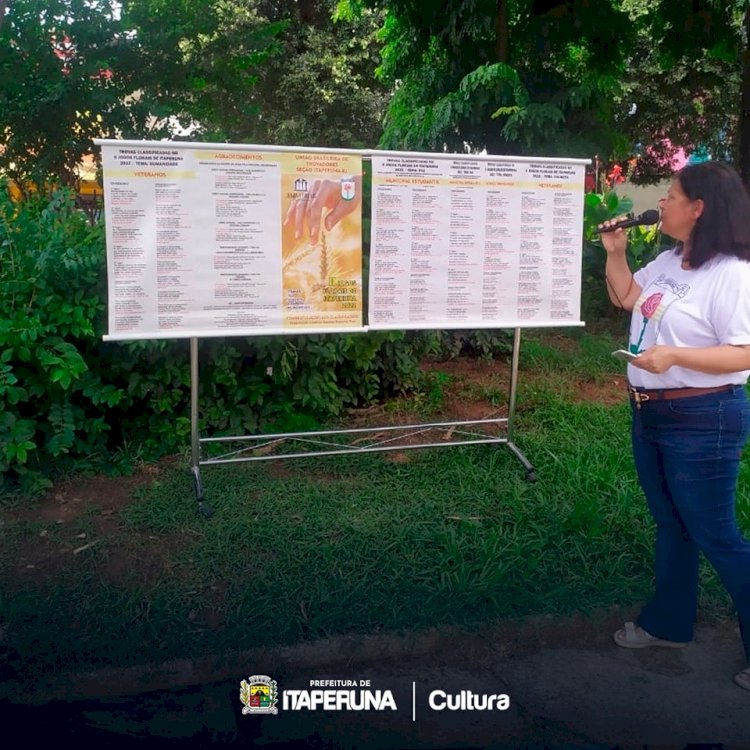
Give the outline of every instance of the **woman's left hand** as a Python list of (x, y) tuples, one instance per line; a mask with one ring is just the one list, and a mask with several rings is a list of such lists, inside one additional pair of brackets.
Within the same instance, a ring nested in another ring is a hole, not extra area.
[(677, 364), (677, 347), (662, 345), (655, 345), (645, 351), (630, 362), (634, 366), (652, 373), (659, 374), (666, 372), (669, 368)]

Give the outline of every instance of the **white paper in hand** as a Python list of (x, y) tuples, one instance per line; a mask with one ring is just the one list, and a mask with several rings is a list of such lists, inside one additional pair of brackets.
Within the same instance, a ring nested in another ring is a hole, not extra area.
[(629, 351), (622, 349), (617, 349), (610, 354), (616, 358), (628, 362), (630, 362), (640, 356)]

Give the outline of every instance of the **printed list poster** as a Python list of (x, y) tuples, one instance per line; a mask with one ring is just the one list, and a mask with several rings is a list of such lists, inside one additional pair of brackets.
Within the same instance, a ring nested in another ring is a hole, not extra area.
[(103, 144), (109, 300), (109, 338), (149, 338), (253, 334), (298, 330), (359, 329), (362, 323), (361, 262), (361, 158), (352, 155), (253, 151), (162, 143), (126, 142), (121, 145)]
[(422, 328), (503, 327), (580, 324), (580, 308), (584, 163), (498, 159), (434, 158), (398, 154), (373, 157), (373, 202), (369, 300), (369, 324), (371, 328)]

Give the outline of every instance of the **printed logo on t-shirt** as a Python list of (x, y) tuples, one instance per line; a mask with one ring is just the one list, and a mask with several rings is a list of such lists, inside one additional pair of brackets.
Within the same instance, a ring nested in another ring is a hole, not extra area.
[(642, 324), (637, 343), (630, 342), (629, 347), (630, 351), (637, 354), (643, 351), (642, 346), (647, 327), (651, 324), (648, 337), (655, 341), (658, 335), (662, 319), (668, 308), (675, 302), (685, 297), (690, 290), (690, 285), (677, 282), (661, 273), (655, 280), (645, 288), (636, 303), (636, 310), (640, 311), (642, 318)]

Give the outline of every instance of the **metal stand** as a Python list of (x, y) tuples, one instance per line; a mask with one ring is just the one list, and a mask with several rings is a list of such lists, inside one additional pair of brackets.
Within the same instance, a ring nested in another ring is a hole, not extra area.
[[(191, 380), (191, 469), (199, 513), (208, 519), (213, 513), (211, 507), (205, 502), (201, 466), (258, 461), (300, 458), (316, 455), (322, 456), (446, 447), (460, 445), (491, 444), (504, 444), (522, 464), (528, 481), (536, 481), (536, 474), (533, 466), (513, 441), (513, 435), (520, 349), (520, 328), (515, 328), (514, 333), (509, 394), (508, 417), (489, 419), (441, 422), (407, 425), (357, 428), (257, 435), (199, 438), (198, 420), (199, 414), (198, 393), (199, 387), (198, 338), (190, 338)], [(212, 458), (201, 459), (201, 446), (212, 443), (245, 443), (249, 445)], [(489, 426), (505, 426), (505, 437), (467, 429), (473, 426)], [(302, 450), (285, 453), (273, 453), (281, 444), (301, 444)], [(423, 441), (428, 433), (442, 435), (440, 440)], [(333, 439), (342, 437), (351, 441), (343, 444)], [(421, 441), (414, 442), (414, 437), (421, 437)]]
[(213, 510), (204, 500), (203, 484), (200, 472), (200, 443), (198, 427), (199, 411), (199, 399), (198, 394), (199, 386), (198, 338), (190, 338), (191, 400), (191, 472), (193, 476), (194, 486), (199, 513), (209, 519), (213, 514)]
[(533, 466), (512, 439), (517, 391), (518, 373), (520, 354), (520, 328), (516, 328), (514, 332), (513, 349), (511, 363), (511, 373), (509, 395), (509, 408), (507, 424), (507, 446), (524, 467), (527, 481), (534, 482), (538, 479)]

